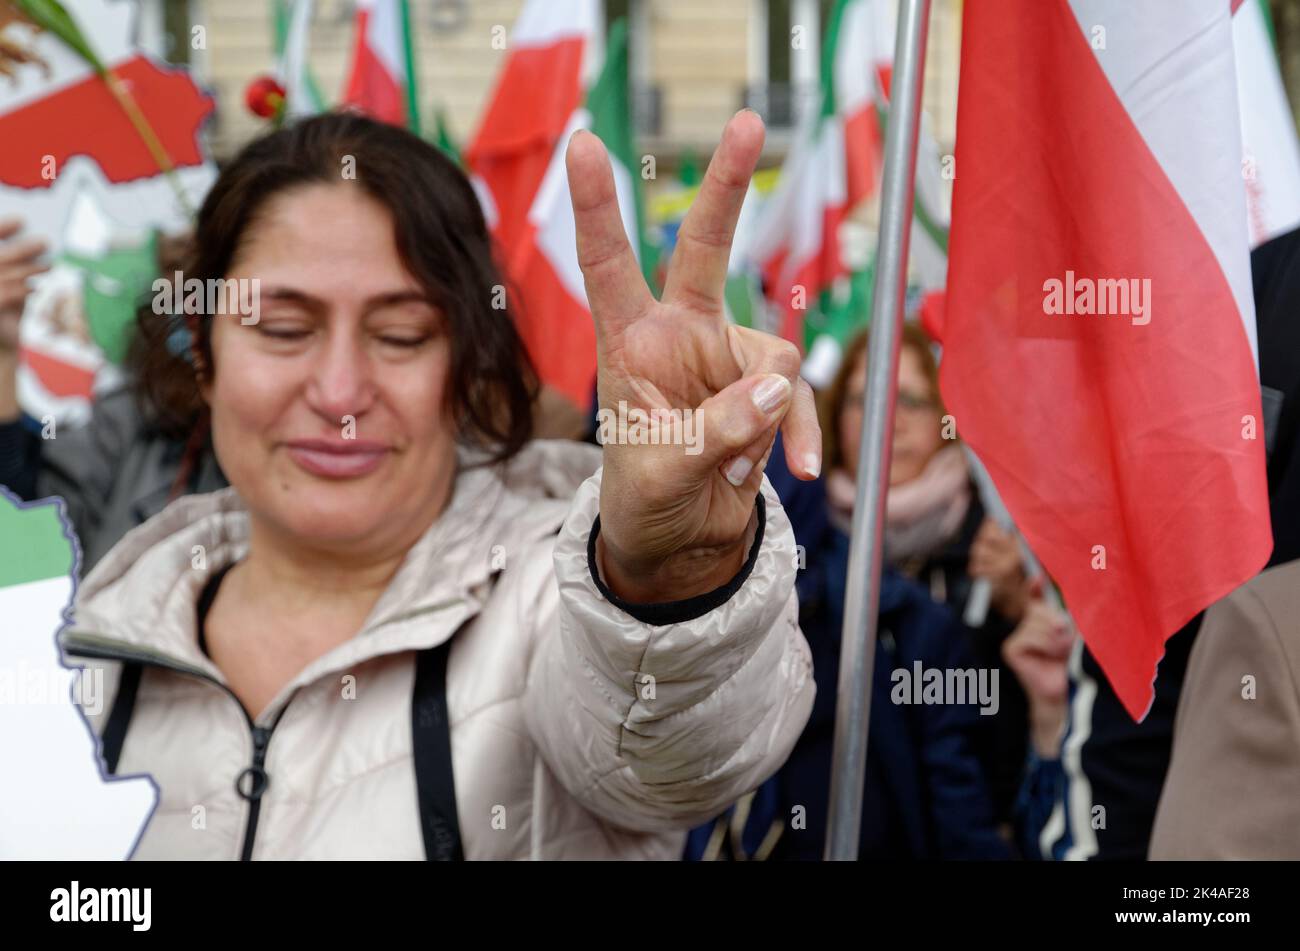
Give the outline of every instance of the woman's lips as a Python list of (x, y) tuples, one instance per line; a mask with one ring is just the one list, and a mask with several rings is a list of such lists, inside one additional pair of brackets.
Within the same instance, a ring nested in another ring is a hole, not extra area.
[(296, 464), (309, 473), (326, 478), (343, 479), (360, 477), (374, 471), (382, 464), (390, 450), (383, 444), (357, 440), (338, 442), (319, 440), (301, 440), (286, 444), (287, 451)]

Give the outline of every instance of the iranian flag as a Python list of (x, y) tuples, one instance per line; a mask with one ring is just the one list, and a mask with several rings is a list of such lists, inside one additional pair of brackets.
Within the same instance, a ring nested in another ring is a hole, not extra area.
[(596, 59), (593, 47), (600, 10), (597, 0), (529, 0), (514, 27), (508, 59), (479, 131), (466, 154), (516, 295), (512, 302), (520, 333), (542, 381), (584, 412), (591, 402), (596, 368), (594, 330), (576, 254), (576, 237), (563, 156), (571, 134), (586, 127), (601, 137), (610, 153), (624, 218), (633, 248), (642, 248), (636, 223), (644, 220), (640, 213), (627, 84), (626, 26), (617, 23), (611, 31), (603, 70), (587, 92), (585, 79)]
[(406, 0), (357, 0), (354, 53), (343, 101), (378, 120), (407, 128), (419, 134), (420, 124), (409, 7)]
[(805, 122), (783, 168), (779, 184), (764, 210), (750, 254), (763, 272), (768, 297), (780, 316), (779, 333), (787, 339), (804, 346), (804, 315), (820, 294), (848, 272), (841, 248), (839, 228), (854, 208), (877, 192), (884, 149), (877, 112), (884, 99), (894, 38), (892, 5), (884, 0), (837, 0), (827, 27), (822, 54), (820, 110)]
[(652, 254), (638, 224), (645, 221), (634, 146), (628, 86), (628, 49), (626, 20), (616, 21), (607, 38), (605, 63), (583, 106), (572, 115), (528, 214), (526, 233), (510, 260), (510, 273), (522, 295), (519, 330), (542, 380), (584, 411), (591, 404), (596, 373), (595, 330), (577, 257), (575, 226), (564, 156), (570, 136), (579, 129), (589, 129), (603, 141), (609, 153), (624, 226), (644, 271), (649, 271)]
[(598, 26), (599, 0), (527, 0), (514, 26), (505, 63), (478, 130), (464, 155), (497, 242), (508, 262), (528, 232), (530, 211), (571, 119), (584, 100), (585, 81), (591, 74), (592, 43)]
[(273, 9), (273, 19), (277, 56), (276, 74), (281, 86), (285, 91), (285, 114), (290, 117), (300, 117), (318, 114), (325, 109), (324, 99), (309, 66), (310, 52), (310, 33), (314, 12), (314, 0), (276, 0)]
[(1245, 181), (1251, 244), (1255, 246), (1300, 225), (1300, 151), (1295, 124), (1282, 81), (1276, 53), (1271, 17), (1266, 0), (1233, 0), (1233, 29), (1243, 144), (1242, 176)]
[(1130, 0), (1008, 0), (964, 6), (955, 183), (941, 384), (959, 433), (980, 456), (1031, 548), (1058, 583), (1077, 626), (1132, 717), (1145, 717), (1166, 639), (1194, 615), (1259, 572), (1271, 552), (1233, 31), (1229, 0), (1135, 3)]

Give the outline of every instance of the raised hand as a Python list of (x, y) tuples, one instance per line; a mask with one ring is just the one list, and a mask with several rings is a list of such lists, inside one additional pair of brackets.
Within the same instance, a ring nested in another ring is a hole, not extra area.
[(991, 603), (1004, 617), (1018, 622), (1023, 615), (1029, 598), (1027, 581), (1018, 540), (1014, 531), (1003, 528), (992, 518), (986, 516), (971, 547), (968, 570), (971, 577), (987, 579), (992, 585)]
[(18, 342), (18, 325), (29, 291), (28, 280), (48, 269), (48, 265), (40, 260), (47, 248), (38, 238), (14, 239), (22, 230), (21, 218), (0, 219), (0, 350), (16, 349)]
[(1067, 616), (1042, 598), (1043, 582), (1041, 576), (1032, 583), (1033, 599), (1028, 603), (1023, 619), (1001, 646), (1002, 657), (1020, 682), (1028, 698), (1031, 741), (1041, 757), (1051, 758), (1058, 755), (1059, 740), (1065, 721), (1068, 696), (1068, 666), (1075, 635)]
[(46, 270), (49, 266), (40, 259), (46, 247), (41, 240), (16, 238), (22, 228), (22, 220), (14, 218), (0, 219), (0, 423), (10, 422), (20, 416), (16, 393), (17, 354), (19, 342), (19, 323), (29, 291), (29, 279)]
[(800, 353), (790, 342), (728, 323), (723, 308), (723, 289), (737, 217), (763, 144), (764, 126), (755, 112), (741, 111), (727, 125), (693, 205), (681, 227), (661, 301), (651, 295), (628, 242), (619, 213), (613, 176), (603, 144), (591, 133), (576, 133), (568, 146), (567, 166), (577, 231), (578, 255), (596, 328), (599, 407), (606, 420), (667, 411), (687, 411), (690, 416), (665, 414), (653, 431), (658, 445), (605, 441), (599, 550), (606, 581), (619, 596), (638, 602), (678, 600), (711, 590), (732, 578), (743, 564), (763, 471), (778, 428), (783, 434), (787, 465), (797, 477), (813, 480), (820, 470), (821, 440), (811, 388), (799, 377)]

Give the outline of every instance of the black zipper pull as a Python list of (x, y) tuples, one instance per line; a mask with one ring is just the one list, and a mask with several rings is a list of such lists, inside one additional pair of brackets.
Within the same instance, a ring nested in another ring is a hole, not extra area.
[(264, 766), (272, 730), (268, 728), (252, 725), (253, 755), (252, 764), (240, 773), (235, 782), (237, 793), (250, 803), (249, 813), (241, 855), (243, 861), (251, 860), (260, 809), (260, 800), (269, 785), (269, 778)]
[(265, 760), (271, 734), (271, 729), (255, 725), (252, 729), (253, 751), (252, 764), (241, 772), (236, 781), (236, 788), (240, 796), (251, 802), (258, 802), (269, 784), (269, 778), (264, 768)]

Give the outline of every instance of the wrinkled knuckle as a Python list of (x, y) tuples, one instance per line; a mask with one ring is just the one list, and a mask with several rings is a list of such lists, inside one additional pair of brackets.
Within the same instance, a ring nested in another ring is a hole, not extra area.
[(788, 340), (778, 340), (775, 345), (772, 355), (774, 364), (777, 368), (777, 372), (792, 378), (797, 376), (801, 367), (801, 359), (800, 352), (797, 346)]
[(583, 274), (589, 276), (599, 276), (610, 271), (617, 271), (621, 265), (622, 248), (597, 246), (584, 249), (579, 256), (579, 267)]

